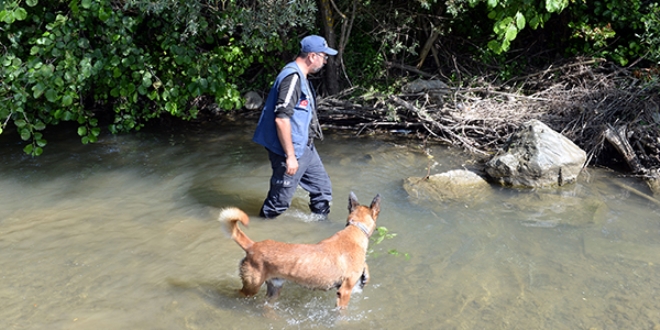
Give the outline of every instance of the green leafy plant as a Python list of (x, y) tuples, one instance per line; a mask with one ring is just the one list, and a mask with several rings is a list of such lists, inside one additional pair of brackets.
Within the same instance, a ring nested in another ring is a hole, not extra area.
[[(109, 132), (116, 133), (138, 130), (150, 120), (164, 115), (187, 119), (195, 119), (204, 105), (213, 102), (221, 109), (241, 108), (243, 101), (240, 91), (241, 77), (253, 63), (263, 61), (263, 52), (282, 47), (278, 32), (284, 33), (296, 26), (309, 24), (311, 17), (299, 14), (314, 8), (311, 0), (299, 1), (289, 6), (281, 6), (277, 3), (262, 5), (252, 1), (152, 0), (90, 0), (70, 1), (9, 0), (0, 2), (0, 134), (13, 122), (21, 138), (28, 143), (23, 150), (30, 155), (40, 155), (47, 143), (42, 133), (47, 126), (67, 122), (78, 122), (77, 133), (84, 144), (96, 142), (101, 132), (100, 122), (108, 123)], [(267, 13), (277, 11), (278, 16), (267, 18)], [(241, 34), (241, 29), (256, 33)], [(270, 27), (261, 26), (266, 21)]]
[[(385, 240), (393, 239), (397, 234), (389, 231), (386, 227), (380, 226), (376, 228), (376, 229), (372, 235), (371, 239), (374, 245), (381, 244)], [(411, 256), (407, 253), (402, 253), (395, 249), (388, 250), (388, 254), (396, 256), (403, 255), (407, 260)], [(368, 254), (373, 256), (374, 250), (369, 248)]]
[(487, 17), (494, 21), (493, 27), (493, 31), (495, 38), (488, 43), (488, 48), (495, 53), (498, 54), (508, 51), (512, 42), (524, 28), (529, 27), (535, 30), (542, 26), (550, 19), (552, 14), (562, 12), (569, 4), (569, 0), (546, 0), (541, 2), (525, 0), (468, 0), (471, 7), (475, 8), (478, 4), (485, 3), (488, 11)]

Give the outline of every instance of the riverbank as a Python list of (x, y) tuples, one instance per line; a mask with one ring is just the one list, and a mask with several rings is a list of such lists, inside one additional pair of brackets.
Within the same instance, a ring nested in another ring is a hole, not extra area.
[(566, 136), (588, 153), (587, 165), (611, 167), (645, 179), (657, 177), (660, 166), (660, 84), (649, 72), (617, 67), (601, 60), (577, 58), (511, 79), (501, 84), (495, 84), (482, 77), (464, 81), (451, 82), (443, 81), (447, 87), (419, 90), (420, 80), (402, 87), (403, 93), (396, 95), (361, 93), (357, 98), (352, 96), (360, 93), (359, 88), (349, 90), (340, 95), (324, 99), (319, 103), (320, 119), (326, 129), (353, 131), (357, 134), (378, 133), (413, 135), (423, 141), (434, 140), (462, 147), (477, 157), (489, 158), (504, 148), (508, 139), (522, 123), (535, 118)]
[[(522, 124), (532, 119), (539, 120), (571, 140), (588, 153), (587, 166), (600, 166), (610, 168), (647, 181), (656, 194), (660, 193), (660, 85), (657, 74), (649, 71), (618, 67), (601, 59), (585, 58), (573, 58), (539, 69), (527, 71), (502, 83), (487, 73), (460, 72), (463, 66), (456, 66), (456, 81), (425, 73), (414, 68), (401, 67), (413, 73), (407, 78), (399, 78), (399, 94), (385, 94), (354, 87), (332, 96), (319, 99), (319, 119), (324, 129), (351, 133), (356, 135), (375, 134), (404, 136), (423, 142), (444, 143), (463, 148), (480, 161), (486, 161), (506, 147), (507, 140)], [(212, 111), (217, 118), (206, 118), (201, 120), (226, 120), (232, 116), (257, 121), (261, 110), (239, 110), (230, 112)]]

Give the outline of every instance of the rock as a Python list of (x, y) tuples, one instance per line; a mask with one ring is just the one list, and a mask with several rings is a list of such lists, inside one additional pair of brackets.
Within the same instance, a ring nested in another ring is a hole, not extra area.
[(403, 90), (407, 92), (412, 93), (427, 92), (433, 90), (444, 90), (449, 93), (449, 86), (443, 82), (439, 80), (428, 80), (418, 79), (411, 82), (404, 86)]
[(253, 91), (251, 91), (246, 93), (244, 97), (246, 101), (245, 104), (245, 108), (249, 110), (255, 110), (260, 109), (263, 103), (263, 100), (261, 96), (257, 93)]
[(478, 200), (483, 200), (485, 196), (489, 193), (491, 188), (487, 181), (475, 173), (467, 170), (454, 170), (444, 173), (432, 175), (426, 179), (419, 177), (410, 177), (404, 180), (403, 187), (406, 190), (413, 201), (428, 201), (432, 202), (453, 201), (469, 201), (471, 204)]
[(561, 225), (575, 227), (586, 227), (602, 225), (605, 221), (609, 210), (605, 202), (598, 198), (587, 198), (577, 197), (575, 192), (561, 193), (554, 191), (535, 191), (528, 194), (521, 194), (503, 204), (520, 214), (526, 217), (518, 220), (522, 225), (528, 227), (549, 228), (553, 228)]
[(490, 177), (499, 183), (506, 186), (537, 188), (541, 187), (562, 186), (576, 181), (579, 174), (586, 161), (586, 153), (567, 138), (553, 130), (538, 120), (531, 120), (523, 125), (508, 141), (505, 153), (496, 156), (486, 163), (486, 171)]
[(654, 244), (643, 244), (635, 242), (608, 239), (591, 235), (585, 235), (583, 239), (584, 250), (586, 254), (592, 257), (605, 258), (623, 258), (640, 261), (646, 263), (660, 264), (660, 245)]
[(660, 197), (660, 169), (656, 169), (656, 170), (651, 171), (650, 176), (646, 181), (653, 194), (654, 197)]

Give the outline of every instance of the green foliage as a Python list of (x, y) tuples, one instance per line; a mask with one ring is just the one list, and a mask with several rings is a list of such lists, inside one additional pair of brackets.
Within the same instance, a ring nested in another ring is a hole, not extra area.
[(489, 19), (496, 21), (493, 25), (493, 31), (495, 38), (488, 43), (488, 48), (495, 53), (498, 54), (508, 51), (512, 41), (516, 39), (520, 31), (528, 26), (534, 30), (544, 27), (544, 24), (551, 18), (551, 14), (563, 11), (569, 4), (569, 0), (546, 0), (541, 2), (528, 0), (468, 0), (471, 7), (476, 7), (477, 5), (485, 3), (488, 11), (487, 15)]
[[(374, 245), (381, 244), (384, 240), (388, 240), (393, 239), (398, 234), (390, 232), (386, 227), (378, 226), (372, 235), (371, 239)], [(407, 260), (411, 256), (407, 253), (402, 253), (395, 249), (388, 250), (388, 254), (396, 256), (403, 255)], [(369, 255), (373, 255), (374, 251), (372, 248), (368, 252)]]
[(648, 58), (658, 64), (660, 64), (660, 6), (658, 3), (654, 3), (649, 6), (648, 13), (641, 18), (641, 21), (644, 25), (644, 31), (640, 37), (642, 42), (648, 50)]
[(367, 1), (361, 1), (355, 20), (355, 26), (350, 38), (350, 42), (342, 58), (346, 66), (346, 72), (351, 76), (352, 84), (361, 86), (369, 93), (373, 92), (386, 94), (396, 92), (397, 88), (396, 83), (390, 80), (388, 74), (388, 61), (404, 61), (409, 58), (417, 56), (417, 52), (420, 45), (420, 38), (416, 37), (417, 30), (416, 19), (420, 13), (426, 13), (435, 0), (420, 0), (399, 2), (394, 5), (385, 2)]
[[(546, 0), (542, 1), (520, 0), (445, 0), (446, 12), (456, 17), (452, 30), (468, 31), (485, 15), (492, 21), (492, 38), (488, 43), (488, 49), (495, 54), (505, 54), (523, 30), (528, 27), (546, 35), (545, 39), (553, 45), (561, 47), (558, 51), (572, 55), (583, 55), (603, 57), (616, 61), (620, 65), (626, 65), (632, 61), (649, 53), (653, 54), (658, 47), (652, 36), (655, 29), (658, 14), (655, 10), (657, 3), (652, 1), (636, 0)], [(469, 37), (480, 38), (481, 31), (476, 29)], [(550, 22), (552, 31), (542, 31)], [(465, 29), (461, 29), (461, 24), (467, 25)]]
[[(283, 33), (294, 26), (309, 24), (311, 18), (301, 13), (310, 9), (310, 1), (299, 1), (287, 7), (280, 4), (260, 5), (256, 1), (148, 0), (129, 0), (121, 2), (109, 0), (91, 0), (69, 1), (9, 0), (0, 4), (0, 134), (9, 122), (14, 124), (22, 139), (29, 142), (23, 151), (33, 155), (40, 155), (47, 142), (41, 132), (49, 125), (55, 125), (63, 121), (75, 121), (79, 125), (77, 131), (83, 144), (96, 142), (100, 133), (99, 118), (111, 118), (110, 131), (116, 133), (140, 129), (148, 120), (166, 115), (187, 119), (195, 118), (199, 112), (200, 100), (210, 97), (222, 109), (240, 108), (243, 102), (239, 91), (240, 77), (250, 65), (263, 60), (263, 51), (283, 46), (277, 32)], [(239, 30), (249, 28), (254, 35), (240, 34)], [(274, 11), (279, 15), (267, 20), (267, 13)], [(271, 22), (269, 29), (259, 24)]]
[(642, 56), (649, 50), (657, 49), (657, 44), (648, 48), (641, 43), (639, 37), (645, 30), (645, 22), (652, 21), (654, 14), (652, 9), (658, 5), (640, 0), (600, 0), (580, 2), (570, 10), (571, 20), (568, 25), (573, 31), (572, 37), (575, 41), (571, 45), (568, 50), (570, 54), (588, 54), (594, 56), (605, 57), (614, 60), (620, 65), (627, 65), (630, 61)]

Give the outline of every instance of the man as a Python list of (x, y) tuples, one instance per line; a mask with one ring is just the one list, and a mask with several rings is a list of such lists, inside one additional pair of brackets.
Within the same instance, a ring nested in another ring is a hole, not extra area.
[(325, 64), (329, 55), (337, 55), (337, 50), (328, 47), (325, 38), (313, 34), (302, 39), (300, 52), (294, 61), (286, 65), (278, 75), (270, 91), (254, 134), (253, 141), (262, 145), (267, 149), (272, 168), (269, 191), (260, 212), (260, 216), (271, 219), (276, 217), (288, 209), (298, 185), (309, 192), (311, 212), (323, 219), (329, 214), (332, 189), (330, 180), (314, 145), (314, 139), (324, 139), (318, 120), (316, 110), (316, 92), (307, 79), (308, 74), (318, 72)]

